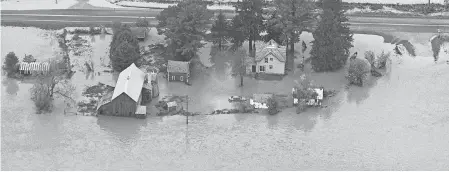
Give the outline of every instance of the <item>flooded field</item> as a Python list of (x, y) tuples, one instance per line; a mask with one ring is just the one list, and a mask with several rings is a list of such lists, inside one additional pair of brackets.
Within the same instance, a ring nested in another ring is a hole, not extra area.
[[(417, 49), (417, 57), (393, 57), (392, 72), (362, 88), (355, 87), (345, 88), (344, 71), (332, 73), (308, 73), (316, 82), (328, 88), (339, 90), (338, 94), (325, 102), (328, 107), (321, 109), (311, 109), (301, 114), (296, 114), (294, 109), (288, 109), (275, 116), (260, 114), (234, 114), (190, 117), (188, 127), (184, 116), (160, 117), (153, 115), (144, 120), (130, 118), (94, 117), (64, 115), (62, 108), (57, 108), (50, 114), (36, 114), (28, 91), (33, 84), (2, 77), (1, 104), (1, 134), (2, 170), (445, 170), (449, 169), (449, 65), (445, 64), (449, 57), (442, 53), (438, 64), (434, 63), (426, 36), (416, 36), (399, 33), (408, 36)], [(238, 81), (225, 74), (229, 72), (226, 62), (216, 62), (215, 66), (203, 74), (195, 76), (191, 86), (178, 83), (167, 83), (162, 76), (160, 82), (161, 96), (171, 94), (188, 94), (191, 98), (190, 111), (209, 112), (213, 110), (230, 106), (226, 99), (231, 95), (243, 95), (274, 90), (281, 93), (289, 93), (294, 82), (303, 73), (297, 71), (285, 78), (283, 82), (261, 81), (245, 78), (244, 88), (238, 88)], [(44, 58), (53, 54), (46, 46), (52, 42), (43, 36), (32, 36), (44, 30), (2, 27), (2, 58), (10, 51), (14, 51), (21, 59), (23, 52)], [(383, 37), (368, 35), (355, 35), (354, 47), (350, 52), (372, 50), (376, 52), (393, 50), (394, 45), (383, 43)], [(80, 91), (86, 85), (112, 81), (113, 75), (106, 73), (88, 75), (78, 69), (72, 81)], [(97, 68), (101, 68), (100, 56), (107, 58), (110, 36), (93, 36), (91, 57)], [(8, 34), (14, 32), (29, 37), (18, 37)], [(64, 106), (62, 102), (55, 101), (55, 107)]]

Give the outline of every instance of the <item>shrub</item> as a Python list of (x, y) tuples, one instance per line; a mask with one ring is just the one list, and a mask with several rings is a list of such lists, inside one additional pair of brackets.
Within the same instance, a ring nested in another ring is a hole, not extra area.
[(354, 57), (350, 59), (350, 63), (348, 71), (348, 75), (347, 77), (351, 85), (352, 84), (360, 86), (363, 86), (365, 80), (367, 79), (368, 75), (371, 71), (371, 67), (369, 63), (363, 59), (359, 59), (355, 57)]
[(23, 60), (23, 62), (29, 63), (36, 62), (36, 59), (31, 55), (26, 55)]
[(381, 69), (386, 67), (386, 63), (387, 61), (390, 57), (390, 52), (386, 53), (383, 50), (380, 55), (377, 56), (377, 64), (378, 64), (377, 68)]
[(15, 72), (16, 74), (18, 70), (18, 65), (17, 65), (19, 61), (17, 57), (14, 52), (10, 52), (6, 55), (5, 59), (4, 64), (2, 68), (7, 72), (7, 76), (10, 77), (14, 76)]
[(299, 114), (305, 111), (307, 107), (306, 102), (304, 101), (300, 101), (298, 104), (297, 108), (296, 109), (296, 113)]
[(272, 97), (267, 100), (268, 101), (267, 106), (268, 104), (268, 111), (269, 115), (274, 115), (278, 113), (279, 111), (279, 109), (277, 101), (273, 98)]
[(368, 60), (369, 64), (371, 64), (371, 66), (374, 66), (375, 61), (376, 59), (375, 60), (375, 55), (373, 51), (366, 51), (364, 55), (365, 55), (365, 59)]
[(41, 82), (36, 82), (30, 90), (31, 96), (31, 98), (35, 104), (37, 113), (39, 114), (43, 112), (50, 112), (52, 109), (52, 100), (49, 88), (49, 86)]

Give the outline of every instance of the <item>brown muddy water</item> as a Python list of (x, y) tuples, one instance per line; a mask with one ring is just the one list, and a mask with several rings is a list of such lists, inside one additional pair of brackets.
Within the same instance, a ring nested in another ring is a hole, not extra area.
[[(275, 116), (260, 114), (236, 114), (190, 117), (188, 127), (183, 116), (162, 117), (151, 116), (144, 120), (128, 118), (96, 117), (63, 115), (62, 102), (55, 101), (56, 110), (49, 114), (35, 114), (33, 103), (30, 99), (28, 91), (32, 84), (2, 77), (1, 106), (1, 134), (2, 170), (445, 170), (449, 169), (449, 66), (445, 62), (449, 57), (441, 57), (440, 63), (434, 64), (428, 43), (416, 41), (418, 57), (412, 57), (393, 58), (392, 72), (362, 88), (353, 87), (345, 89), (344, 72), (309, 74), (317, 83), (341, 91), (336, 96), (326, 101), (328, 108), (318, 109), (310, 109), (306, 113), (296, 114), (293, 109), (288, 109)], [(282, 83), (271, 81), (258, 81), (245, 78), (245, 87), (239, 88), (236, 80), (225, 75), (228, 71), (224, 63), (217, 62), (210, 72), (196, 77), (191, 87), (176, 83), (168, 83), (161, 78), (161, 95), (174, 93), (187, 94), (192, 98), (189, 108), (193, 111), (208, 112), (214, 109), (229, 107), (226, 98), (231, 95), (271, 91), (289, 93), (292, 85), (301, 73), (297, 72), (284, 79)], [(50, 56), (52, 52), (45, 45), (51, 42), (35, 33), (44, 33), (42, 30), (2, 27), (2, 58), (10, 51), (14, 51), (18, 54), (38, 54), (41, 59)], [(369, 49), (390, 51), (395, 46), (383, 43), (383, 37), (356, 34), (353, 51), (364, 51)], [(101, 80), (105, 82), (112, 80), (112, 76), (105, 73), (88, 77), (80, 69), (74, 76), (73, 81), (80, 91), (86, 85), (94, 84)], [(92, 57), (98, 67), (101, 61), (97, 61), (100, 57), (107, 57), (107, 48), (111, 37), (96, 36), (92, 44)]]

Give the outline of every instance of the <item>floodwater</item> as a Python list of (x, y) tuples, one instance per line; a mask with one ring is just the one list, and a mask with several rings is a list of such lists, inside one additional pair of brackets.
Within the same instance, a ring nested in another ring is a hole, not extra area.
[[(63, 115), (62, 108), (57, 108), (50, 114), (35, 114), (28, 92), (31, 84), (2, 77), (1, 106), (1, 134), (2, 170), (445, 170), (449, 169), (449, 89), (449, 66), (445, 62), (449, 57), (442, 57), (436, 65), (431, 56), (430, 47), (425, 43), (416, 43), (425, 48), (417, 50), (418, 57), (413, 58), (409, 57), (393, 58), (392, 72), (362, 88), (353, 87), (345, 89), (344, 71), (324, 74), (309, 73), (317, 83), (340, 91), (336, 96), (326, 101), (327, 108), (319, 109), (311, 109), (301, 114), (296, 114), (292, 108), (272, 117), (264, 114), (235, 114), (189, 117), (189, 125), (184, 116), (161, 117), (151, 116), (144, 120), (128, 118), (98, 117)], [(245, 78), (244, 88), (239, 88), (236, 80), (223, 74), (228, 70), (225, 62), (221, 63), (215, 62), (218, 67), (212, 68), (206, 74), (194, 76), (192, 86), (186, 86), (180, 83), (168, 83), (160, 77), (161, 95), (172, 93), (187, 94), (192, 98), (189, 110), (204, 112), (215, 109), (228, 107), (226, 98), (231, 95), (270, 91), (288, 93), (295, 80), (302, 73), (296, 72), (285, 79), (283, 83), (272, 81), (258, 81)], [(382, 37), (366, 35), (356, 35), (353, 52), (376, 48), (376, 53), (382, 49), (390, 51), (394, 46), (383, 43)], [(74, 75), (74, 83), (79, 87), (95, 83), (99, 80), (111, 80), (111, 75), (104, 73), (94, 79), (85, 79), (84, 72), (80, 71)], [(97, 39), (92, 45), (94, 58), (101, 56), (108, 44), (108, 39)], [(2, 26), (2, 41), (8, 41), (4, 30)], [(2, 51), (12, 51), (7, 45), (2, 44)], [(61, 107), (63, 103), (56, 100), (55, 107)], [(40, 54), (42, 50), (35, 49), (32, 53)], [(23, 47), (33, 46), (23, 43)]]

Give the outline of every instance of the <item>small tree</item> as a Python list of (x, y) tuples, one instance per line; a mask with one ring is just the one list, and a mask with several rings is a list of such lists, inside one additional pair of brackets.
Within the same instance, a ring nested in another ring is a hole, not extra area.
[(18, 67), (18, 63), (19, 61), (17, 57), (14, 52), (10, 52), (6, 55), (5, 59), (4, 64), (2, 68), (7, 72), (7, 76), (10, 77), (17, 73)]
[(232, 54), (231, 54), (233, 58), (232, 65), (232, 72), (234, 75), (238, 75), (240, 78), (240, 87), (244, 86), (243, 85), (243, 78), (246, 72), (246, 68), (245, 59), (247, 55), (246, 52), (246, 50), (242, 48), (237, 49), (239, 50), (233, 51), (232, 50)]
[(51, 72), (47, 74), (36, 76), (39, 78), (30, 90), (31, 98), (35, 104), (37, 113), (47, 112), (51, 112), (53, 107), (52, 102), (55, 94), (57, 98), (63, 98), (67, 103), (67, 101), (73, 104), (75, 103), (74, 96), (75, 90), (76, 92), (76, 87), (72, 85), (66, 74), (67, 74), (65, 70), (59, 68), (59, 64), (52, 62), (51, 68)]
[(35, 104), (37, 113), (39, 114), (43, 112), (49, 112), (51, 111), (53, 107), (52, 103), (52, 99), (50, 95), (49, 85), (41, 81), (38, 81), (38, 82), (34, 84), (32, 88), (30, 90), (31, 98)]
[(270, 97), (267, 101), (268, 111), (269, 115), (274, 115), (278, 113), (279, 112), (279, 108), (278, 103), (275, 99), (276, 98)]
[(362, 86), (365, 84), (364, 83), (371, 72), (371, 68), (370, 63), (362, 59), (354, 57), (351, 57), (348, 72), (348, 76), (347, 76), (350, 83), (358, 86)]
[(139, 17), (136, 22), (136, 24), (135, 22), (136, 27), (143, 27), (148, 28), (150, 26), (149, 22), (146, 18), (140, 17)]
[(386, 53), (383, 50), (380, 55), (377, 56), (377, 61), (378, 65), (377, 68), (381, 69), (386, 67), (387, 60), (390, 58), (390, 52)]

